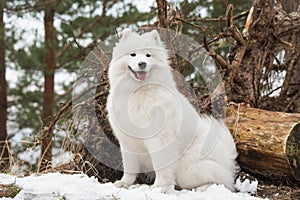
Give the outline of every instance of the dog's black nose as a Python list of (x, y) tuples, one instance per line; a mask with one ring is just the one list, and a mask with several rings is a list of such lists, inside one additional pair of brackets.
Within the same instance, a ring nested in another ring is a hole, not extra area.
[(138, 65), (140, 69), (145, 69), (147, 64), (145, 63), (147, 62), (139, 62)]

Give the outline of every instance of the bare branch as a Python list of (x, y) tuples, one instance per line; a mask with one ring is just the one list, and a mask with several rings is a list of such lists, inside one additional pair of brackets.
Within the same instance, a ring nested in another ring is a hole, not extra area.
[(167, 4), (166, 0), (156, 0), (157, 4), (158, 14), (158, 26), (162, 28), (167, 28), (167, 22), (166, 24), (167, 15)]
[(229, 4), (226, 11), (226, 22), (228, 29), (231, 33), (233, 38), (237, 41), (239, 45), (241, 45), (245, 44), (245, 40), (244, 40), (243, 36), (238, 29), (234, 24), (233, 17), (233, 5), (231, 4)]
[(192, 23), (186, 20), (176, 17), (175, 19), (185, 23), (194, 27), (195, 28), (199, 29), (204, 32), (207, 30), (206, 27), (199, 26)]
[[(196, 17), (198, 18), (195, 17), (188, 20), (189, 21), (193, 21), (198, 22), (196, 21), (205, 22), (213, 22), (226, 21), (226, 16), (221, 16), (217, 18), (200, 18)], [(244, 11), (234, 16), (233, 17), (234, 20), (239, 19), (248, 15), (249, 11), (250, 10), (245, 10), (247, 11)]]
[(246, 20), (245, 27), (243, 31), (243, 36), (245, 37), (249, 37), (249, 30), (251, 23), (252, 25), (253, 19), (253, 14), (254, 8), (253, 5), (250, 9), (249, 13)]

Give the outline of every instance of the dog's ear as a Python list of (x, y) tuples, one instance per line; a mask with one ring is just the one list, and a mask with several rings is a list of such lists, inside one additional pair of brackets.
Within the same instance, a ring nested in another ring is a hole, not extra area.
[(130, 29), (126, 28), (122, 31), (121, 36), (121, 37), (119, 41), (122, 42), (126, 40), (129, 36), (130, 34), (131, 36), (132, 32)]
[(163, 44), (160, 37), (159, 32), (158, 34), (157, 30), (153, 30), (147, 34), (151, 35), (152, 39), (153, 38), (157, 45), (158, 45), (162, 46)]

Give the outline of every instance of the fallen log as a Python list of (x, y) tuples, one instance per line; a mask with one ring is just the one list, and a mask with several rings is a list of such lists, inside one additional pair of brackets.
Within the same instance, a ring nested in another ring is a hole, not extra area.
[(227, 107), (226, 116), (226, 123), (234, 137), (239, 154), (237, 159), (241, 167), (254, 173), (270, 177), (283, 177), (300, 181), (300, 114), (296, 113), (291, 113), (275, 112), (252, 108), (240, 105), (232, 105)]

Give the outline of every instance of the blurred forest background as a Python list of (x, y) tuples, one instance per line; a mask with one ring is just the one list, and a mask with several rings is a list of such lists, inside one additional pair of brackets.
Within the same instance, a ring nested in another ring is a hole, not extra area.
[[(74, 127), (74, 121), (70, 122), (73, 89), (80, 67), (86, 56), (102, 42), (111, 47), (114, 43), (113, 38), (124, 28), (128, 27), (134, 30), (143, 30), (147, 27), (169, 28), (187, 35), (202, 45), (198, 49), (202, 48), (214, 59), (218, 68), (222, 73), (228, 102), (242, 103), (255, 108), (276, 111), (295, 113), (300, 112), (300, 13), (299, 0), (171, 0), (167, 1), (109, 0), (47, 0), (43, 1), (21, 0), (1, 0), (0, 7), (0, 150), (1, 156), (0, 171), (14, 173), (28, 173), (51, 169), (58, 156), (68, 159), (74, 156), (74, 146), (70, 147), (70, 139), (65, 137), (70, 133), (79, 132)], [(109, 138), (109, 130), (103, 109), (107, 92), (107, 81), (104, 76), (94, 88), (97, 88), (96, 100), (99, 106), (96, 114), (105, 135)], [(201, 78), (196, 76), (188, 81), (195, 91), (197, 102), (200, 106), (200, 112), (208, 112), (208, 91)], [(98, 174), (101, 167), (93, 158), (88, 158), (88, 154), (84, 148), (77, 145), (76, 149), (80, 156), (80, 161), (74, 161), (78, 170), (96, 171)], [(185, 77), (189, 76), (193, 71), (186, 62), (177, 62), (177, 66), (173, 67)], [(100, 54), (104, 67), (109, 61), (110, 52), (103, 52), (99, 49)], [(88, 133), (91, 138), (97, 137), (98, 128)], [(120, 176), (119, 172), (107, 171), (108, 173)]]
[[(60, 107), (72, 98), (73, 85), (76, 79), (77, 73), (83, 60), (91, 50), (93, 44), (102, 41), (106, 41), (109, 36), (116, 34), (116, 29), (120, 30), (125, 27), (136, 28), (141, 25), (150, 23), (154, 20), (156, 13), (154, 2), (148, 3), (149, 7), (140, 11), (136, 5), (143, 9), (144, 5), (135, 1), (114, 1), (81, 0), (77, 1), (63, 0), (32, 1), (23, 0), (17, 1), (1, 1), (0, 18), (1, 41), (0, 45), (1, 59), (1, 94), (0, 125), (2, 146), (7, 136), (11, 147), (10, 152), (13, 156), (13, 163), (19, 166), (30, 166), (28, 170), (35, 170), (40, 153), (41, 135), (42, 127), (51, 121), (53, 115), (58, 111)], [(65, 132), (58, 129), (54, 131), (56, 148), (60, 149)], [(33, 155), (22, 157), (26, 150), (30, 151)], [(1, 171), (6, 169), (2, 164)], [(4, 162), (3, 156), (0, 162)], [(1, 149), (2, 154), (6, 151)]]

